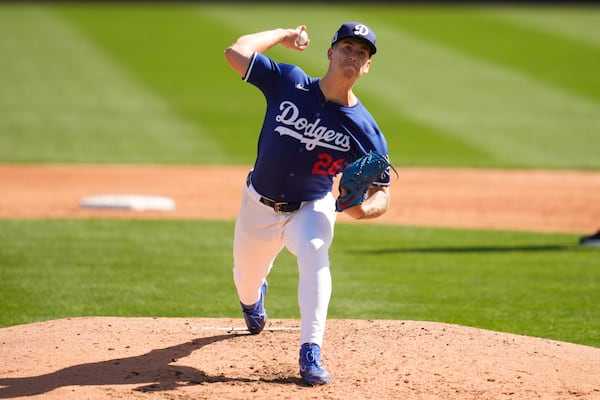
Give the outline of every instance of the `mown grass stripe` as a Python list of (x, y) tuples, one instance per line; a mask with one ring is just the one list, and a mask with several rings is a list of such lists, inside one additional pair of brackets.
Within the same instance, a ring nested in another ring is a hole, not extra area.
[[(507, 164), (533, 166), (542, 164), (551, 167), (564, 167), (563, 159), (576, 159), (579, 167), (592, 167), (597, 164), (597, 158), (600, 148), (595, 138), (600, 134), (600, 104), (557, 87), (553, 87), (514, 70), (460, 53), (441, 42), (432, 42), (402, 31), (399, 27), (379, 24), (379, 30), (396, 44), (392, 54), (402, 54), (402, 60), (395, 63), (393, 57), (382, 53), (375, 66), (377, 78), (371, 79), (367, 90), (373, 90), (397, 107), (398, 111), (408, 114), (421, 123), (433, 125), (437, 128), (479, 147)], [(399, 83), (391, 85), (394, 80)]]
[[(7, 161), (102, 162), (188, 162), (219, 151), (208, 138), (200, 143), (192, 141), (200, 136), (197, 126), (191, 125), (172, 112), (170, 105), (146, 87), (105, 52), (50, 10), (40, 7), (16, 7), (3, 6), (0, 10), (0, 67), (3, 72), (0, 76), (0, 103), (2, 111), (0, 122), (0, 159)], [(175, 151), (178, 157), (170, 156)]]
[[(498, 17), (504, 9), (518, 15), (520, 9), (513, 7), (493, 7), (459, 7), (417, 8), (395, 14), (395, 18), (387, 18), (389, 23), (401, 25), (404, 30), (420, 37), (454, 48), (458, 51), (510, 69), (521, 70), (523, 75), (529, 75), (545, 82), (596, 100), (600, 100), (600, 78), (596, 72), (600, 67), (600, 53), (597, 47), (578, 40), (572, 40), (567, 36), (531, 28), (521, 23), (517, 23)], [(562, 18), (566, 20), (574, 19), (572, 25), (579, 15), (570, 11), (579, 9), (565, 7)], [(540, 8), (539, 16), (544, 16), (544, 8)], [(600, 30), (600, 26), (596, 25), (594, 31)]]
[(532, 8), (521, 7), (517, 8), (500, 8), (489, 12), (492, 16), (509, 21), (512, 23), (522, 24), (528, 28), (550, 33), (555, 35), (564, 36), (572, 40), (579, 41), (600, 48), (600, 10), (596, 7), (540, 7)]

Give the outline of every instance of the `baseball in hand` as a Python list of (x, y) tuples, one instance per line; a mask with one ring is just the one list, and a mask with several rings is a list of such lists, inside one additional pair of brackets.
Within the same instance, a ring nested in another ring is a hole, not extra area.
[(296, 42), (297, 45), (299, 46), (303, 46), (307, 44), (308, 42), (308, 35), (306, 31), (304, 30), (300, 32), (300, 35)]

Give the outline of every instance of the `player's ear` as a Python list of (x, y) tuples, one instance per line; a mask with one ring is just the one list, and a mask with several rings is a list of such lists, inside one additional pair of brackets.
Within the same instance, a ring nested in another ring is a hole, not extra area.
[(331, 59), (331, 57), (333, 50), (333, 49), (334, 48), (330, 47), (327, 52), (327, 58), (330, 62)]
[(365, 64), (363, 67), (363, 73), (366, 74), (368, 73), (371, 65), (371, 60), (369, 59)]

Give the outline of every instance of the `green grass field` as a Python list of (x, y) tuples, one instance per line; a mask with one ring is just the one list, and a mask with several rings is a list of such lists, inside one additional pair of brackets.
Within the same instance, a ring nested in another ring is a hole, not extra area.
[[(386, 132), (394, 165), (403, 166), (600, 170), (600, 8), (505, 7), (315, 6), (305, 9), (291, 6), (210, 4), (96, 5), (0, 4), (0, 163), (252, 164), (264, 106), (262, 95), (237, 77), (226, 65), (222, 52), (240, 34), (280, 26), (308, 25), (312, 44), (304, 54), (273, 48), (269, 55), (299, 65), (316, 77), (325, 71), (327, 42), (343, 20), (363, 20), (377, 32), (379, 50), (369, 74), (359, 82), (356, 91)], [(600, 347), (600, 257), (597, 249), (577, 247), (577, 235), (348, 225), (339, 224), (332, 253), (334, 288), (330, 318), (414, 319), (447, 322), (568, 341)], [(232, 221), (0, 220), (0, 327), (79, 315), (238, 317), (240, 312), (231, 277)], [(297, 318), (295, 260), (284, 251), (272, 273), (268, 307), (273, 318)]]
[[(400, 319), (442, 321), (583, 343), (599, 347), (600, 285), (597, 250), (576, 246), (572, 235), (444, 230), (366, 225), (362, 227), (340, 224), (331, 255), (334, 290), (330, 311), (331, 318)], [(231, 252), (233, 223), (202, 221), (77, 221), (0, 221), (1, 258), (0, 283), (0, 326), (72, 316), (89, 315), (210, 317), (239, 316), (239, 308), (232, 280)], [(271, 315), (277, 318), (298, 318), (296, 298), (297, 271), (293, 257), (284, 251), (271, 274), (268, 307)]]
[(271, 53), (274, 57), (301, 64), (307, 72), (317, 76), (325, 71), (326, 47), (339, 21), (361, 19), (370, 23), (378, 34), (379, 53), (374, 57), (371, 73), (359, 82), (357, 92), (379, 121), (387, 136), (395, 164), (492, 167), (600, 169), (600, 73), (600, 10), (580, 8), (510, 8), (371, 6), (363, 8), (314, 5), (305, 10), (292, 6), (234, 5), (130, 5), (0, 6), (0, 102), (3, 111), (0, 121), (0, 160), (10, 162), (252, 163), (256, 136), (264, 107), (261, 93), (241, 81), (226, 65), (222, 51), (242, 33), (278, 26), (295, 26), (303, 21), (310, 27), (312, 46), (303, 54), (276, 48)]

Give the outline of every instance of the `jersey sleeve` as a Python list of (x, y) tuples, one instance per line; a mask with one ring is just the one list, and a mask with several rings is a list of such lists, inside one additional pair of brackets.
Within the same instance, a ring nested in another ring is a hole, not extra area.
[(268, 57), (263, 54), (255, 52), (249, 65), (243, 80), (255, 86), (263, 92), (268, 97), (279, 94), (286, 81), (292, 82), (302, 76), (302, 81), (306, 80), (306, 74), (298, 67), (291, 64), (279, 63)]
[(255, 52), (252, 58), (246, 74), (243, 78), (243, 80), (254, 85), (264, 92), (269, 91), (276, 85), (277, 77), (280, 76), (280, 71), (277, 63), (264, 55)]

